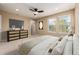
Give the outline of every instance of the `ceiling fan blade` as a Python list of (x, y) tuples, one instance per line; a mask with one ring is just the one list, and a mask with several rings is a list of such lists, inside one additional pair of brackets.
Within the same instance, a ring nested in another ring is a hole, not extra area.
[(44, 12), (42, 9), (41, 11), (37, 11), (40, 13)]
[(39, 9), (35, 8), (33, 9), (36, 11)]
[(35, 12), (35, 10), (33, 9), (28, 9), (30, 10)]

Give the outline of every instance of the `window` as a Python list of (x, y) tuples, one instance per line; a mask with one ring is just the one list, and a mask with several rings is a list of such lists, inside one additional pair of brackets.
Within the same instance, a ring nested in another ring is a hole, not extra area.
[(71, 16), (67, 15), (68, 16), (59, 16), (58, 19), (59, 28), (59, 32), (69, 32), (69, 31), (71, 28)]
[(56, 31), (56, 19), (49, 19), (48, 22), (49, 27), (49, 31)]
[(49, 31), (58, 32), (69, 32), (71, 29), (71, 16), (70, 15), (67, 15), (63, 16), (59, 16), (55, 18), (57, 19), (49, 19), (48, 22)]

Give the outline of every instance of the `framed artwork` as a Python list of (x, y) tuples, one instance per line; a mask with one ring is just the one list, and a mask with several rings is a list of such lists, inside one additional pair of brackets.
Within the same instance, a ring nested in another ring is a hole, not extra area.
[(43, 30), (43, 21), (39, 21), (39, 30)]
[(16, 28), (23, 29), (24, 25), (24, 21), (12, 19), (9, 19), (9, 28), (15, 29)]

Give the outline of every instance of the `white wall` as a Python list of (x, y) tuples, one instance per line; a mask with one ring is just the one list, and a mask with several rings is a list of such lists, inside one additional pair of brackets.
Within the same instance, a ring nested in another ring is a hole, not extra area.
[(2, 30), (2, 25), (1, 27), (2, 23), (2, 18), (0, 14), (0, 42), (1, 40), (1, 36), (2, 38), (1, 34)]
[(77, 4), (75, 8), (75, 33), (79, 33), (79, 4)]

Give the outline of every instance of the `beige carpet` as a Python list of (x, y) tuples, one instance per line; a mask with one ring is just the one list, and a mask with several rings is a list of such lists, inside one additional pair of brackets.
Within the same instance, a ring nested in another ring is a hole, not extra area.
[(13, 41), (7, 42), (0, 42), (0, 55), (10, 54), (8, 53), (16, 50), (18, 50), (19, 46), (25, 42), (29, 41), (30, 40), (34, 40), (31, 38), (40, 37), (36, 35), (34, 36), (33, 36), (23, 39)]

